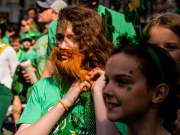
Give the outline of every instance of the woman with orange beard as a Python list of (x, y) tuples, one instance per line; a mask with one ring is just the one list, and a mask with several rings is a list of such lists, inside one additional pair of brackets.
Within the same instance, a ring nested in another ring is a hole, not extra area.
[[(102, 26), (102, 20), (95, 11), (87, 8), (76, 6), (70, 6), (61, 10), (61, 14), (59, 17), (57, 35), (58, 44), (52, 52), (51, 54), (51, 58), (55, 71), (56, 71), (53, 77), (43, 79), (39, 81), (33, 86), (33, 90), (26, 107), (17, 124), (19, 128), (16, 135), (23, 135), (21, 134), (30, 135), (38, 134), (41, 135), (54, 134), (69, 135), (84, 134), (92, 135), (99, 134), (104, 127), (113, 128), (112, 132), (107, 132), (107, 134), (113, 134), (118, 133), (117, 129), (106, 119), (106, 111), (104, 111), (98, 119), (98, 114), (95, 115), (95, 108), (102, 104), (102, 102), (96, 103), (96, 98), (102, 98), (102, 95), (96, 94), (95, 89), (90, 90), (99, 76), (94, 76), (91, 71), (100, 69), (104, 70), (106, 61), (107, 61), (109, 54), (112, 50), (113, 46), (106, 38)], [(98, 109), (105, 110), (105, 105)], [(101, 128), (98, 127), (102, 122)]]

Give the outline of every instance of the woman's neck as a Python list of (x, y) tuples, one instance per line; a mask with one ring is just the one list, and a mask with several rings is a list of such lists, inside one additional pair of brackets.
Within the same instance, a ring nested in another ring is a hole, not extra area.
[(132, 126), (134, 125), (129, 126), (128, 129), (128, 135), (172, 135), (165, 129), (164, 128), (160, 123), (153, 124), (155, 125), (151, 124), (145, 123), (144, 124), (138, 125)]
[(155, 109), (150, 109), (152, 110), (148, 110), (150, 111), (145, 113), (147, 114), (141, 115), (143, 116), (137, 119), (132, 122), (132, 121), (127, 123), (128, 127), (128, 135), (171, 135), (162, 125), (160, 122), (159, 117), (158, 119), (157, 113)]

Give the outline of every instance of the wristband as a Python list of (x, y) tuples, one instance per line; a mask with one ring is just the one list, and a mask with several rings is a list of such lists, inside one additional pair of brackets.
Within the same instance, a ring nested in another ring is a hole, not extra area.
[(70, 110), (69, 109), (63, 102), (64, 101), (60, 100), (59, 101), (66, 111)]

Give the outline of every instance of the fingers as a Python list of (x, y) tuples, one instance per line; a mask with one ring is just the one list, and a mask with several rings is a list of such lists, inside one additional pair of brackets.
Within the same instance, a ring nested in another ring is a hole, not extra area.
[(27, 83), (31, 83), (30, 82), (31, 79), (29, 74), (24, 70), (22, 70), (22, 72), (23, 76)]
[(81, 91), (88, 91), (90, 89), (91, 85), (91, 84), (86, 81), (82, 81), (84, 82), (80, 83), (80, 87)]
[(76, 81), (75, 81), (72, 86), (76, 88), (77, 90), (78, 88), (81, 92), (84, 91), (88, 91), (90, 89), (91, 85), (88, 81), (82, 81), (84, 82)]
[(95, 68), (89, 72), (89, 75), (92, 80), (92, 81), (96, 81), (100, 76), (104, 75), (105, 72), (99, 68)]
[(104, 82), (105, 78), (105, 75), (104, 77), (105, 72), (99, 68), (96, 68), (94, 69), (90, 72), (89, 72), (91, 79), (92, 77), (93, 82), (91, 88), (91, 89), (93, 92), (94, 93), (102, 93), (102, 91), (105, 85), (105, 80)]
[(63, 102), (69, 107), (71, 107), (77, 100), (80, 93), (83, 92), (90, 90), (91, 84), (86, 81), (80, 82), (81, 81), (77, 81), (73, 82), (73, 83), (66, 94), (63, 98)]

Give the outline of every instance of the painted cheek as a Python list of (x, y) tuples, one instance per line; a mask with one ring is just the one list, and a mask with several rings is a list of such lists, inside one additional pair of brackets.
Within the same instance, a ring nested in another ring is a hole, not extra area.
[(132, 89), (132, 87), (128, 85), (126, 89), (128, 90), (126, 91), (131, 91)]

